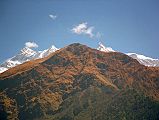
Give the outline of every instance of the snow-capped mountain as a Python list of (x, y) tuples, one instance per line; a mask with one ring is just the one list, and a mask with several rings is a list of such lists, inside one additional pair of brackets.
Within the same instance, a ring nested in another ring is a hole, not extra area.
[(41, 58), (45, 57), (49, 55), (59, 49), (57, 48), (53, 45), (51, 47), (43, 51), (35, 51), (30, 48), (25, 46), (24, 48), (20, 50), (20, 52), (16, 55), (8, 59), (3, 63), (0, 65), (0, 73), (1, 73), (9, 69), (10, 68), (14, 67), (27, 61), (28, 61)]
[[(36, 59), (43, 58), (49, 55), (59, 49), (57, 48), (53, 45), (51, 47), (45, 50), (41, 51), (37, 51), (33, 50), (30, 48), (25, 46), (24, 48), (20, 50), (20, 52), (16, 55), (8, 59), (3, 63), (0, 66), (0, 73), (1, 73), (9, 69), (25, 62), (28, 61)], [(127, 53), (125, 54), (133, 58), (134, 59), (136, 59), (139, 63), (144, 65), (147, 66), (155, 67), (159, 67), (159, 59), (155, 59), (134, 53)], [(100, 42), (99, 41), (99, 45), (97, 49), (98, 50), (105, 52), (116, 52), (110, 47), (106, 47)]]
[(105, 52), (116, 52), (110, 47), (106, 47), (100, 42), (97, 44), (99, 45), (97, 49), (97, 50)]
[(145, 55), (141, 55), (134, 53), (127, 53), (127, 55), (137, 60), (139, 63), (144, 65), (147, 66), (155, 67), (159, 67), (159, 59), (154, 59), (149, 57), (143, 56)]
[(59, 49), (57, 48), (53, 45), (51, 47), (43, 51), (39, 51), (39, 52), (36, 56), (36, 58), (43, 58), (56, 51), (57, 50)]
[(0, 73), (4, 72), (4, 71), (8, 70), (8, 69), (4, 67), (0, 67)]
[[(143, 56), (145, 55), (141, 55), (134, 53), (127, 53), (128, 56), (132, 57), (132, 58), (137, 60), (140, 64), (142, 64), (146, 66), (153, 67), (159, 67), (159, 59), (154, 59), (149, 57)], [(99, 41), (99, 45), (97, 49), (104, 52), (116, 52), (110, 47), (106, 47), (100, 42)]]

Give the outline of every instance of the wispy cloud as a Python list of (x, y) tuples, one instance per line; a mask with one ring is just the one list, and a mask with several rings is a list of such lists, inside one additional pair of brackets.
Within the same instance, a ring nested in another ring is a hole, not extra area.
[(101, 39), (102, 35), (100, 32), (97, 32), (95, 37), (98, 39)]
[(55, 20), (57, 17), (57, 15), (54, 15), (50, 14), (49, 17), (53, 20)]
[(34, 42), (26, 42), (25, 45), (26, 47), (33, 48), (37, 48), (39, 46)]
[(82, 34), (87, 35), (92, 38), (94, 37), (94, 36), (93, 32), (94, 28), (93, 26), (88, 26), (87, 22), (83, 22), (85, 23), (82, 23), (72, 28), (71, 31), (76, 34), (80, 34), (78, 35)]

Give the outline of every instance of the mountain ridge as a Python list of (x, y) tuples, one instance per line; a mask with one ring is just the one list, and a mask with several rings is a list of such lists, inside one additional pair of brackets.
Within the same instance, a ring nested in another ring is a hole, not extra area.
[[(140, 64), (150, 67), (159, 67), (159, 59), (155, 59), (148, 57), (146, 57), (146, 56), (135, 53), (124, 53), (127, 55), (133, 58), (134, 59), (136, 59)], [(96, 49), (104, 52), (115, 52), (115, 50), (114, 50), (110, 47), (105, 47), (100, 41), (99, 43), (99, 47)]]
[[(6, 108), (1, 113), (5, 114), (9, 111), (8, 116), (13, 116), (21, 120), (28, 120), (26, 119), (34, 120), (38, 119), (39, 120), (75, 120), (73, 119), (82, 120), (105, 120), (109, 119), (114, 120), (124, 119), (131, 120), (141, 119), (149, 120), (149, 118), (156, 120), (158, 119), (159, 109), (159, 69), (154, 67), (147, 67), (141, 64), (136, 60), (120, 52), (104, 52), (76, 43), (77, 44), (72, 44), (53, 53), (47, 57), (41, 59), (29, 61), (19, 66), (28, 66), (28, 69), (23, 71), (21, 67), (15, 66), (13, 71), (20, 70), (20, 72), (6, 76), (2, 74), (7, 74), (9, 70), (0, 75), (0, 101), (2, 108)], [(10, 102), (9, 106), (5, 105), (6, 101)]]
[[(46, 57), (52, 53), (59, 49), (60, 48), (56, 48), (53, 44), (51, 47), (42, 51), (35, 51), (27, 47), (22, 48), (18, 54), (8, 59), (3, 63), (0, 66), (0, 73), (2, 73), (11, 68), (21, 64), (28, 61), (32, 60)], [(159, 60), (157, 59), (152, 59), (152, 58), (141, 55), (134, 53), (124, 53), (127, 55), (133, 58), (134, 59), (136, 59), (139, 63), (149, 67), (159, 67)], [(115, 52), (115, 50), (114, 50), (110, 47), (105, 47), (100, 41), (98, 44), (97, 50), (105, 52)]]
[(139, 60), (139, 63), (149, 67), (159, 67), (159, 59), (155, 59), (148, 57), (146, 57), (146, 56), (134, 53), (127, 53), (127, 55), (137, 60), (138, 62)]

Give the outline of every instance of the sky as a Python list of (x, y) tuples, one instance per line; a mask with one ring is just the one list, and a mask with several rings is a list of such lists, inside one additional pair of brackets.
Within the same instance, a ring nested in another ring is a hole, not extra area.
[(66, 46), (72, 43), (80, 43), (96, 49), (100, 41), (105, 45), (111, 47), (115, 50), (125, 53), (133, 52), (154, 58), (159, 58), (159, 0), (0, 0), (0, 63), (18, 53), (24, 46), (28, 46), (36, 50), (43, 50), (49, 48), (52, 44), (59, 48)]

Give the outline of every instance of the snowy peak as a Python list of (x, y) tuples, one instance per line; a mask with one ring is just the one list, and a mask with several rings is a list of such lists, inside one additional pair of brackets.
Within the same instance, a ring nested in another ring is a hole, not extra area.
[[(0, 73), (1, 73), (11, 68), (23, 63), (27, 61), (33, 60), (41, 58), (43, 58), (60, 49), (56, 48), (53, 44), (51, 47), (42, 51), (37, 51), (33, 50), (30, 48), (25, 46), (24, 48), (20, 50), (20, 52), (16, 55), (8, 59), (3, 63), (0, 66)], [(159, 67), (159, 60), (157, 59), (155, 59), (134, 53), (127, 53), (128, 56), (132, 57), (132, 58), (137, 60), (140, 64), (142, 64), (146, 66)], [(106, 47), (100, 42), (99, 41), (99, 45), (97, 49), (98, 50), (105, 52), (116, 52), (110, 47)]]
[(5, 72), (7, 69), (8, 71), (8, 69), (4, 67), (0, 67), (0, 73)]
[(97, 44), (99, 45), (97, 49), (97, 50), (105, 52), (116, 52), (110, 47), (106, 47), (100, 42)]
[(0, 65), (0, 73), (1, 73), (9, 69), (25, 62), (28, 61), (36, 59), (43, 58), (49, 55), (59, 49), (57, 48), (53, 45), (51, 47), (43, 51), (35, 51), (30, 48), (25, 46), (26, 47), (22, 48), (18, 54), (8, 59), (3, 63)]
[(39, 51), (38, 56), (37, 54), (37, 58), (43, 58), (58, 50), (60, 49), (56, 48), (53, 44), (51, 47), (43, 51)]
[(149, 60), (157, 60), (159, 59), (154, 59), (149, 57), (143, 56), (145, 55), (141, 55), (134, 53), (127, 53), (127, 55), (141, 59), (146, 60), (146, 59)]
[(28, 56), (28, 57), (36, 54), (37, 52), (33, 50), (28, 47), (23, 47), (25, 48), (21, 49), (19, 54), (23, 55)]
[(132, 58), (137, 60), (140, 64), (142, 64), (146, 66), (150, 66), (149, 67), (151, 66), (152, 67), (159, 67), (159, 60), (158, 59), (154, 59), (149, 57), (143, 56), (145, 55), (141, 55), (134, 53), (127, 53), (128, 56), (132, 57)]
[(46, 53), (49, 54), (58, 50), (58, 48), (57, 48), (53, 45), (48, 49), (47, 48)]
[[(137, 60), (140, 64), (151, 67), (159, 67), (159, 60), (158, 59), (154, 59), (149, 57), (143, 56), (145, 55), (141, 55), (134, 53), (127, 53), (128, 56), (132, 57), (132, 58)], [(104, 52), (116, 52), (110, 47), (105, 47), (100, 41), (99, 43), (99, 47), (96, 49)]]

